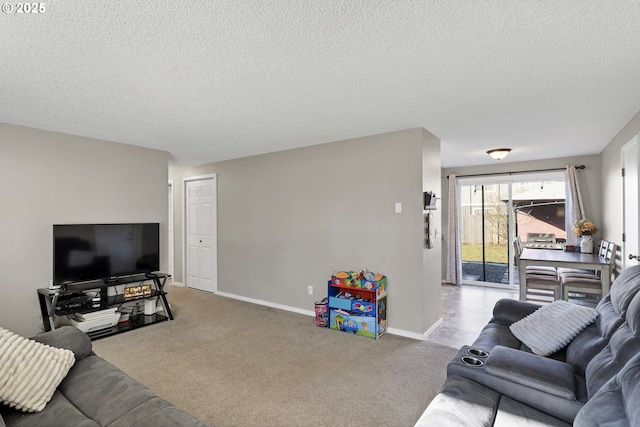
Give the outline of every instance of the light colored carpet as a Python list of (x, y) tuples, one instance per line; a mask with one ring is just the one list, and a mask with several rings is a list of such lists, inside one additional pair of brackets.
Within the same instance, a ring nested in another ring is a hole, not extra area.
[(315, 326), (313, 317), (253, 304), (187, 288), (171, 286), (169, 299), (175, 319), (93, 342), (94, 351), (163, 397), (212, 426), (413, 426), (445, 380), (447, 364), (456, 353), (456, 349), (438, 344), (387, 335), (375, 340)]

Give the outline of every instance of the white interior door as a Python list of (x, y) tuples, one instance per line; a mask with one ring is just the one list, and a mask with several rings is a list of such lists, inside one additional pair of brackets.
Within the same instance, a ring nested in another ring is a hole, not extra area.
[(640, 237), (639, 230), (639, 204), (638, 200), (639, 190), (638, 164), (640, 155), (639, 148), (639, 138), (637, 134), (633, 139), (623, 146), (621, 152), (622, 156), (623, 180), (623, 228), (624, 238), (622, 254), (622, 269), (639, 263), (637, 258), (629, 259), (630, 256), (640, 256), (639, 241)]
[(206, 179), (186, 181), (185, 188), (185, 219), (186, 249), (185, 254), (186, 258), (185, 267), (186, 286), (211, 292), (217, 291), (216, 230), (216, 188), (215, 177)]

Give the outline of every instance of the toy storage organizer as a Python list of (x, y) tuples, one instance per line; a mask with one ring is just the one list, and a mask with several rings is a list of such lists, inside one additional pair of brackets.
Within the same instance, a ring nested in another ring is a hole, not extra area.
[(387, 331), (387, 315), (386, 311), (387, 291), (387, 279), (384, 275), (378, 280), (366, 280), (349, 277), (344, 278), (332, 277), (328, 284), (329, 328), (377, 339)]

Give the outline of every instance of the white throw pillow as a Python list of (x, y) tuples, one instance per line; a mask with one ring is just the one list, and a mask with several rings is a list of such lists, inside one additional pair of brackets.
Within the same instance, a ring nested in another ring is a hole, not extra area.
[(547, 356), (559, 350), (565, 346), (586, 327), (595, 321), (599, 314), (595, 309), (570, 303), (559, 299), (548, 305), (543, 306), (528, 316), (510, 325), (510, 329), (514, 336), (530, 348), (536, 355)]
[(56, 389), (75, 362), (73, 351), (52, 347), (23, 337), (0, 327), (0, 400), (11, 407), (27, 412), (37, 412), (42, 411), (52, 397)]

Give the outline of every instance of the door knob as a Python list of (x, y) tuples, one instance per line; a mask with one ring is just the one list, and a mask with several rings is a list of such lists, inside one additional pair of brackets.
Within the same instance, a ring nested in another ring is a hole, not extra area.
[(634, 260), (632, 259), (640, 260), (640, 256), (638, 255), (629, 254), (628, 258), (630, 259), (628, 260)]

